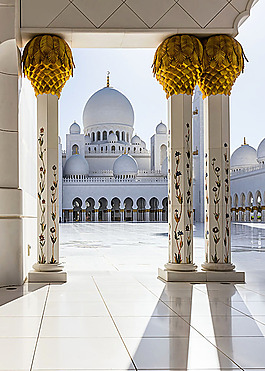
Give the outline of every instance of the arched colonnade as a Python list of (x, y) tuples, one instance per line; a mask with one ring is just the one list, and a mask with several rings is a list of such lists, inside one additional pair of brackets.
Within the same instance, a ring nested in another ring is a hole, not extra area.
[(242, 192), (241, 194), (235, 193), (231, 196), (231, 203), (232, 207), (231, 209), (232, 217), (232, 221), (239, 222), (248, 222), (252, 221), (257, 222), (257, 221), (264, 222), (265, 220), (265, 202), (264, 204), (265, 196), (265, 191), (263, 195), (259, 189), (255, 191), (251, 190), (247, 192)]
[(89, 197), (83, 200), (79, 197), (75, 197), (72, 202), (72, 209), (63, 209), (62, 222), (168, 222), (168, 201), (167, 196), (159, 201), (157, 197), (152, 197), (148, 200), (143, 197), (134, 200), (130, 197), (126, 197), (123, 201), (118, 196), (108, 200), (107, 198), (102, 197), (96, 201), (93, 197)]

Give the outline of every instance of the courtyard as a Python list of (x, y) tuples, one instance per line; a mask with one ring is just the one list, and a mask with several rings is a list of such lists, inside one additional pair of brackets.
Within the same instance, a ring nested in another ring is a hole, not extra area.
[[(0, 327), (0, 370), (201, 370), (265, 370), (265, 290), (264, 286), (265, 242), (265, 225), (260, 223), (232, 224), (232, 260), (238, 270), (246, 270), (246, 284), (233, 284), (211, 283), (206, 284), (186, 283), (165, 283), (157, 279), (157, 268), (167, 262), (167, 223), (73, 223), (60, 225), (60, 253), (68, 274), (68, 283), (60, 285), (25, 284), (23, 289), (9, 290), (1, 288)], [(195, 224), (195, 261), (198, 265), (204, 260), (203, 229), (202, 224)]]

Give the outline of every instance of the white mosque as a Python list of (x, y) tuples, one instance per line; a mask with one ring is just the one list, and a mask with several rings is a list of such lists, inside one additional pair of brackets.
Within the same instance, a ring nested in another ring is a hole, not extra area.
[(60, 203), (60, 218), (62, 222), (73, 221), (167, 221), (168, 200), (167, 177), (167, 126), (161, 122), (156, 126), (155, 133), (151, 138), (151, 152), (146, 148), (146, 144), (138, 135), (134, 135), (134, 110), (129, 100), (120, 92), (110, 86), (108, 77), (107, 86), (94, 93), (86, 103), (83, 113), (83, 134), (80, 127), (76, 122), (72, 124), (66, 137), (66, 151), (62, 151), (62, 145), (59, 146), (61, 196)]
[[(88, 100), (83, 110), (83, 134), (80, 126), (75, 122), (69, 127), (69, 132), (66, 136), (66, 151), (62, 150), (62, 144), (59, 145), (60, 181), (60, 222), (83, 221), (168, 221), (167, 148), (167, 126), (161, 122), (155, 127), (155, 133), (150, 139), (150, 150), (146, 149), (146, 144), (139, 136), (134, 134), (134, 110), (129, 100), (121, 92), (109, 86), (109, 78), (107, 78), (107, 85), (93, 94)], [(231, 193), (232, 221), (254, 221), (265, 220), (265, 206), (263, 205), (265, 196), (265, 138), (256, 150), (245, 142), (242, 146), (235, 150), (231, 157)], [(194, 220), (200, 222), (204, 220), (204, 142), (203, 103), (201, 91), (196, 87), (193, 102), (193, 162), (194, 174), (193, 183), (194, 195), (193, 200)]]
[(265, 137), (260, 143), (257, 150), (248, 144), (247, 144), (244, 137), (244, 144), (235, 150), (231, 157), (231, 176), (232, 220), (235, 221), (246, 222), (251, 221), (265, 221), (265, 206), (264, 202), (265, 196)]

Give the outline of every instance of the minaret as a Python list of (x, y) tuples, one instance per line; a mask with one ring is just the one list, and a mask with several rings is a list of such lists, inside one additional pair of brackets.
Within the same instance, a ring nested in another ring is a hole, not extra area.
[(107, 87), (109, 88), (110, 87), (110, 83), (109, 79), (110, 71), (107, 71)]

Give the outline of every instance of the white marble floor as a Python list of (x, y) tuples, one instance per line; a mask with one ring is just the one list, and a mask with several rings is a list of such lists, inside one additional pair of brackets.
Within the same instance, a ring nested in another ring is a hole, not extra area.
[[(69, 276), (68, 282), (63, 285), (25, 285), (14, 290), (0, 289), (0, 370), (10, 371), (33, 370), (76, 370), (204, 370), (265, 370), (265, 224), (233, 224), (233, 260), (238, 269), (246, 271), (247, 284), (210, 284), (164, 283), (156, 278), (157, 268), (167, 261), (167, 224), (101, 224), (61, 224), (61, 254)], [(195, 261), (199, 265), (203, 259), (202, 227), (197, 224), (195, 235)]]

